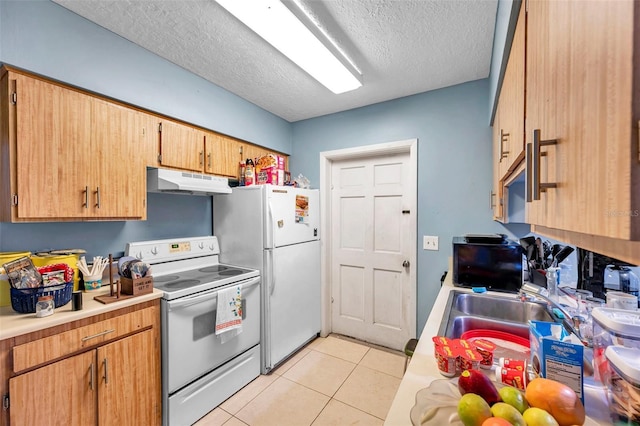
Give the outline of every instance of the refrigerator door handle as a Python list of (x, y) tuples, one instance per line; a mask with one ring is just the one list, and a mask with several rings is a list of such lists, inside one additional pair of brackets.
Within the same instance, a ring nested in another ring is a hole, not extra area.
[(272, 249), (274, 246), (274, 221), (273, 208), (272, 204), (271, 199), (267, 198), (267, 222), (265, 228), (265, 248)]
[(270, 295), (274, 295), (273, 294), (275, 287), (275, 276), (273, 258), (273, 250), (269, 250), (269, 263), (270, 283)]

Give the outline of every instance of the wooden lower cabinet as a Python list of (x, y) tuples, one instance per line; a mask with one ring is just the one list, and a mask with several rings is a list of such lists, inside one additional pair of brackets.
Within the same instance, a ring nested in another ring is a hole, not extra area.
[[(0, 341), (0, 371), (2, 378), (0, 389), (8, 390), (8, 417), (6, 409), (0, 417), (0, 424), (27, 425), (160, 425), (162, 416), (160, 366), (159, 301), (146, 302), (143, 308), (123, 308), (121, 314), (102, 314), (94, 317), (95, 321), (88, 319)], [(78, 346), (66, 345), (69, 349), (66, 356), (59, 350), (50, 351), (40, 342), (50, 342), (54, 339), (64, 341), (72, 335), (86, 345), (78, 351)], [(32, 356), (34, 351), (43, 355)]]
[(150, 425), (157, 424), (161, 411), (160, 402), (155, 391), (160, 385), (156, 376), (161, 367), (155, 362), (156, 357), (150, 355), (159, 348), (154, 347), (154, 338), (152, 330), (148, 330), (101, 347), (97, 349), (98, 417), (98, 425)]
[(95, 350), (71, 357), (10, 379), (10, 424), (14, 426), (45, 425), (84, 425), (95, 424), (97, 411), (95, 368)]

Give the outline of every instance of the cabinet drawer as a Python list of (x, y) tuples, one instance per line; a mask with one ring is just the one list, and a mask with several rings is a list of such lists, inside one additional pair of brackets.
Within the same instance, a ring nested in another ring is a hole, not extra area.
[(16, 373), (74, 353), (80, 351), (84, 348), (90, 347), (154, 325), (156, 324), (157, 307), (150, 307), (124, 315), (84, 326), (17, 346), (13, 347), (13, 369)]

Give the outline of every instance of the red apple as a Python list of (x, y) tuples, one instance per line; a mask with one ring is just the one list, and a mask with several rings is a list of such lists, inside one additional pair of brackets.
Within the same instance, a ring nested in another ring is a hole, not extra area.
[(472, 393), (479, 395), (490, 405), (501, 401), (501, 399), (497, 389), (492, 381), (488, 377), (478, 370), (470, 369), (472, 370), (466, 370), (462, 372), (458, 380), (458, 388), (461, 394)]

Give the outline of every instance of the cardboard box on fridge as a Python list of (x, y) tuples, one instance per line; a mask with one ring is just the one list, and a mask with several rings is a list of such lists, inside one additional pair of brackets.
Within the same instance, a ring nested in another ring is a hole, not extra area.
[(548, 322), (529, 320), (530, 332), (531, 365), (536, 376), (542, 377), (560, 382), (572, 388), (584, 403), (583, 378), (584, 380), (583, 362), (584, 346), (580, 343), (575, 343), (563, 340), (570, 335), (561, 324)]

